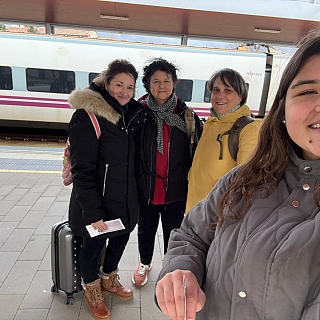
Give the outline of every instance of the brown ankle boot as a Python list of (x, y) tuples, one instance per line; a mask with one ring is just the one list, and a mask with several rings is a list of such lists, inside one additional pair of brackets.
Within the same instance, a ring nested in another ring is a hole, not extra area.
[(118, 270), (115, 271), (111, 273), (107, 274), (102, 271), (102, 268), (100, 268), (101, 283), (102, 293), (106, 294), (108, 293), (112, 295), (121, 300), (128, 300), (132, 299), (133, 295), (133, 291), (127, 288), (123, 287), (119, 281), (119, 279)]
[(86, 300), (91, 311), (92, 316), (96, 319), (99, 320), (106, 320), (110, 319), (110, 312), (104, 300), (104, 298), (101, 289), (101, 281), (102, 280), (99, 279), (87, 284), (82, 283), (83, 287), (85, 291)]

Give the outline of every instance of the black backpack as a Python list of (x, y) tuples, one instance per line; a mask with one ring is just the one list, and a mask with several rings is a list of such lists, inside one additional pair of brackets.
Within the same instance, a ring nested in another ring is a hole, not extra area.
[(230, 154), (233, 160), (236, 161), (239, 147), (239, 138), (241, 130), (248, 124), (256, 120), (252, 117), (248, 116), (242, 116), (236, 120), (231, 129), (227, 131), (222, 134), (218, 134), (217, 139), (217, 140), (220, 144), (220, 151), (219, 160), (222, 160), (223, 156), (223, 147), (221, 139), (223, 135), (229, 135), (228, 140), (228, 146)]

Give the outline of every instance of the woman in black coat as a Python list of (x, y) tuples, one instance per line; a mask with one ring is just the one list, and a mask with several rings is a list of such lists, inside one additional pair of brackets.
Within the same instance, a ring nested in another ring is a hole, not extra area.
[[(134, 66), (125, 60), (115, 60), (109, 64), (108, 68), (95, 78), (88, 88), (75, 90), (71, 95), (69, 101), (72, 108), (77, 109), (74, 113), (68, 128), (73, 184), (69, 209), (69, 224), (75, 235), (84, 237), (79, 260), (87, 301), (94, 319), (110, 319), (110, 312), (104, 301), (102, 293), (110, 293), (122, 300), (130, 300), (133, 295), (132, 290), (123, 287), (119, 282), (118, 265), (130, 235), (138, 220), (138, 204), (134, 166), (134, 135), (143, 118), (143, 113), (141, 105), (133, 99), (135, 85), (138, 75)], [(122, 230), (106, 233), (107, 227), (104, 221), (114, 220), (119, 218), (124, 226)], [(98, 272), (99, 257), (108, 237), (109, 241), (106, 248), (104, 262)], [(96, 134), (94, 126), (89, 116), (90, 113), (95, 115), (101, 131), (100, 137)], [(88, 225), (102, 234), (91, 238), (86, 229)]]
[(177, 74), (178, 68), (173, 64), (162, 58), (157, 58), (143, 68), (143, 76), (142, 81), (148, 93), (138, 100), (144, 108), (145, 117), (137, 135), (136, 166), (136, 172), (140, 207), (138, 227), (138, 241), (140, 260), (138, 265), (132, 276), (132, 283), (138, 287), (144, 286), (148, 280), (148, 273), (151, 269), (156, 234), (160, 217), (161, 217), (164, 245), (164, 253), (166, 253), (170, 232), (180, 226), (184, 216), (188, 187), (187, 175), (191, 166), (192, 158), (190, 146), (193, 154), (200, 138), (202, 131), (202, 123), (197, 114), (193, 114), (194, 122), (193, 145), (189, 138), (186, 120), (189, 110), (184, 101), (176, 95), (175, 90), (178, 81)]

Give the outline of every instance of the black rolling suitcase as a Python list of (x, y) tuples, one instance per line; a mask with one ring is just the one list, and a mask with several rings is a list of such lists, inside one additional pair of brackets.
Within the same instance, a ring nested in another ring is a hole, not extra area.
[(51, 264), (53, 285), (50, 292), (59, 292), (60, 289), (65, 292), (67, 296), (65, 300), (65, 304), (73, 304), (74, 302), (73, 294), (79, 292), (83, 289), (81, 285), (81, 277), (78, 260), (83, 238), (74, 236), (68, 225), (68, 221), (64, 220), (54, 225), (51, 232)]

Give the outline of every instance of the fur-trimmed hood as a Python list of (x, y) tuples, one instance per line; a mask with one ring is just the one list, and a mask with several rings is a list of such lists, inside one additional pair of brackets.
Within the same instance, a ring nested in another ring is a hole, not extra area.
[(88, 112), (91, 112), (98, 116), (105, 118), (108, 121), (114, 124), (118, 123), (122, 115), (116, 111), (103, 97), (100, 93), (92, 90), (88, 88), (78, 89), (72, 92), (68, 100), (71, 108), (76, 110), (79, 109), (83, 109)]

